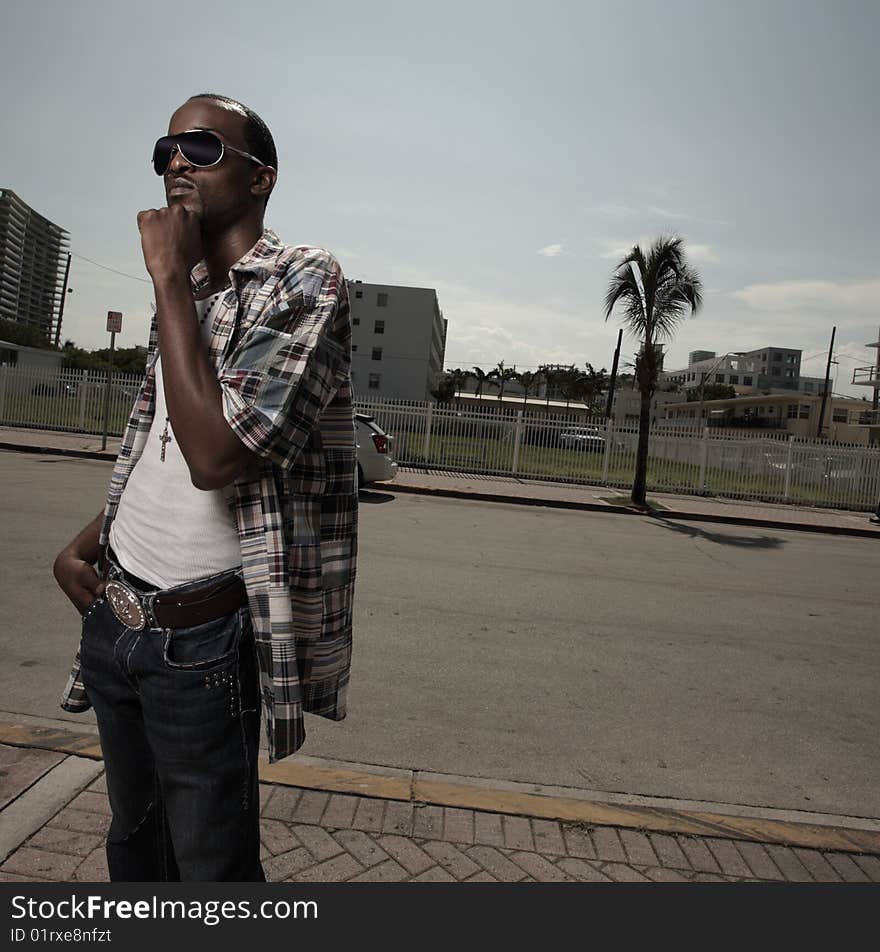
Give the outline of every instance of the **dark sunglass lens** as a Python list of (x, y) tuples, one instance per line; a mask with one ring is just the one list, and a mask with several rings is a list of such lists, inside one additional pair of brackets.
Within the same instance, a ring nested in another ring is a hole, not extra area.
[(176, 137), (177, 145), (185, 159), (194, 166), (203, 167), (211, 166), (218, 162), (222, 154), (222, 142), (212, 133), (204, 131), (194, 131), (182, 134)]
[(172, 137), (166, 136), (158, 139), (154, 147), (153, 160), (153, 166), (157, 175), (162, 176), (166, 171), (168, 167), (173, 149), (174, 141)]

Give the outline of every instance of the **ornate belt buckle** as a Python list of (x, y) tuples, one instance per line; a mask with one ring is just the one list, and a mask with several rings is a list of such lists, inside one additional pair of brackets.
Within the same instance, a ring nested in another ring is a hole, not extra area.
[(113, 613), (120, 622), (133, 631), (138, 631), (144, 629), (146, 625), (146, 616), (139, 598), (133, 591), (123, 584), (117, 581), (108, 581), (105, 587), (105, 595)]

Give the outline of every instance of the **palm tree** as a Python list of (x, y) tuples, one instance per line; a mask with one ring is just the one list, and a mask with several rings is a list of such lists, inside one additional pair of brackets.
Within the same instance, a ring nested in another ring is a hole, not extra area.
[(597, 370), (588, 362), (585, 363), (585, 372), (579, 377), (578, 395), (591, 412), (595, 409), (595, 404), (598, 398), (610, 385), (610, 378), (605, 368)]
[(476, 380), (476, 385), (475, 396), (479, 398), (482, 394), (483, 385), (487, 379), (488, 375), (482, 368), (475, 366), (471, 374)]
[(515, 368), (506, 368), (504, 364), (504, 360), (501, 360), (492, 371), (489, 372), (488, 377), (494, 379), (499, 387), (498, 399), (502, 400), (506, 382), (514, 379), (518, 376)]
[(470, 371), (457, 368), (445, 371), (453, 381), (454, 391), (455, 395), (460, 394), (465, 384), (473, 375)]
[(646, 507), (646, 481), (649, 439), (651, 400), (656, 388), (660, 365), (660, 341), (671, 338), (677, 325), (688, 310), (694, 315), (702, 306), (702, 284), (698, 274), (687, 262), (681, 237), (663, 237), (653, 242), (645, 253), (637, 244), (616, 267), (605, 297), (605, 320), (609, 318), (616, 305), (621, 304), (624, 311), (623, 319), (628, 331), (643, 342), (636, 360), (635, 376), (641, 395), (639, 434), (635, 473), (631, 496), (633, 504)]
[(527, 403), (529, 393), (538, 383), (540, 379), (540, 374), (527, 371), (517, 373), (517, 379), (523, 388), (524, 394), (523, 403), (524, 407)]

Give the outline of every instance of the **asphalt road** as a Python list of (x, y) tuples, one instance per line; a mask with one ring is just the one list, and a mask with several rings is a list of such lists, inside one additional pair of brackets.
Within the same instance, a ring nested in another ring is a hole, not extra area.
[[(363, 493), (354, 661), (348, 720), (338, 724), (309, 717), (305, 754), (400, 767), (627, 793), (880, 817), (880, 651), (877, 624), (878, 546), (873, 540), (438, 499), (378, 491)], [(50, 577), (53, 554), (99, 510), (111, 467), (102, 462), (0, 452), (4, 538), (0, 592), (6, 622), (0, 629), (0, 710), (66, 719), (78, 724), (92, 716), (66, 715), (57, 705), (78, 635), (78, 618)]]

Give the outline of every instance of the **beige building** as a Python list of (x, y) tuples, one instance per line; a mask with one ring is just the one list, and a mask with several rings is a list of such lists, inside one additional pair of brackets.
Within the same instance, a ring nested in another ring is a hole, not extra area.
[[(782, 430), (797, 437), (816, 438), (819, 433), (819, 417), (823, 398), (806, 394), (792, 393), (737, 397), (732, 399), (705, 401), (702, 405), (704, 423), (713, 428), (770, 432)], [(871, 402), (853, 398), (831, 397), (827, 400), (821, 436), (836, 442), (868, 444), (871, 418)], [(666, 419), (684, 426), (700, 426), (700, 402), (692, 402), (666, 406)]]

